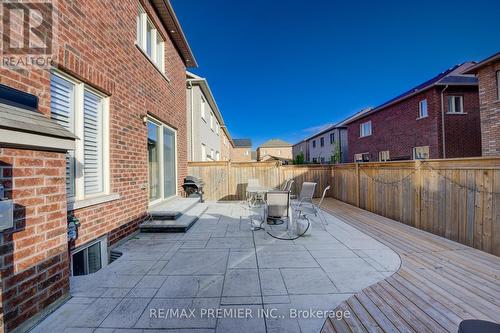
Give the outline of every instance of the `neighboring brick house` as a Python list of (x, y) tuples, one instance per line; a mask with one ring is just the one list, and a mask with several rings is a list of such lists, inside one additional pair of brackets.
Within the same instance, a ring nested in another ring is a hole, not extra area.
[(500, 52), (487, 58), (468, 69), (466, 73), (476, 74), (479, 81), (479, 96), (481, 120), (481, 130), (482, 154), (485, 156), (500, 156)]
[[(67, 155), (67, 167), (61, 153), (33, 149), (3, 148), (0, 157), (4, 176), (12, 174), (13, 183), (2, 179), (4, 186), (13, 188), (9, 192), (15, 204), (26, 208), (17, 212), (20, 225), (26, 225), (26, 229), (16, 228), (0, 233), (1, 267), (2, 279), (2, 297), (0, 307), (3, 311), (6, 330), (25, 330), (37, 317), (68, 296), (69, 276), (92, 272), (107, 264), (107, 248), (137, 230), (139, 223), (143, 221), (149, 204), (176, 195), (187, 172), (186, 86), (186, 67), (197, 66), (169, 0), (122, 1), (116, 6), (106, 1), (71, 1), (58, 1), (56, 44), (51, 69), (32, 68), (28, 70), (0, 69), (0, 84), (31, 94), (38, 100), (37, 110), (78, 137), (75, 152)], [(60, 244), (67, 236), (66, 211), (81, 222), (75, 242)], [(50, 235), (40, 236), (32, 231), (40, 229), (50, 230)], [(50, 186), (55, 180), (46, 177), (59, 177), (57, 193)], [(66, 183), (62, 182), (61, 167), (65, 167)], [(54, 193), (54, 203), (48, 204), (49, 193)], [(91, 254), (95, 260), (87, 260)], [(65, 200), (60, 200), (65, 191)]]
[(232, 151), (234, 147), (229, 131), (228, 131), (226, 126), (222, 126), (221, 145), (221, 159), (225, 161), (230, 161), (231, 159)]
[(234, 146), (231, 152), (231, 161), (236, 162), (249, 162), (253, 161), (257, 158), (253, 156), (252, 155), (252, 143), (250, 139), (233, 139), (233, 146)]
[(348, 130), (349, 161), (371, 161), (404, 160), (426, 158), (448, 158), (481, 156), (481, 136), (477, 79), (473, 76), (462, 74), (475, 63), (468, 62), (456, 66), (442, 73), (378, 107), (362, 112), (345, 122)]
[(327, 163), (347, 163), (348, 153), (347, 130), (341, 122), (340, 124), (326, 126), (326, 128), (294, 145), (293, 148), (293, 158), (296, 159), (299, 154), (304, 153), (304, 161), (307, 163), (318, 163), (322, 164)]
[(257, 147), (257, 161), (263, 161), (269, 158), (275, 157), (281, 160), (287, 160), (291, 161), (293, 159), (292, 152), (292, 144), (291, 144), (280, 139), (272, 139)]
[(188, 160), (197, 162), (200, 161), (212, 161), (229, 160), (230, 156), (230, 137), (222, 116), (206, 79), (187, 71), (187, 123), (188, 145)]

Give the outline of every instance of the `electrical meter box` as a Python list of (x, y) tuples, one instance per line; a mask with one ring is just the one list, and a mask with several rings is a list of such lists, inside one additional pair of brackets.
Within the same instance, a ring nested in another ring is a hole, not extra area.
[(0, 232), (13, 227), (13, 201), (11, 200), (1, 200), (0, 203)]

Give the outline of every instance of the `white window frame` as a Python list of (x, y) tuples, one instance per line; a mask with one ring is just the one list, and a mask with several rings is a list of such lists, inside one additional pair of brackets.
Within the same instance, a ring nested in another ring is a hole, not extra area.
[[(354, 162), (357, 163), (362, 162), (360, 163), (365, 163), (364, 159), (363, 161), (363, 156), (365, 155), (369, 155), (369, 153), (367, 152), (363, 153), (354, 154)], [(360, 158), (360, 159), (358, 158), (359, 156)], [(357, 161), (360, 160), (362, 161)]]
[[(428, 106), (427, 99), (424, 99), (419, 102), (419, 115), (418, 119), (427, 118), (428, 116)], [(425, 108), (424, 108), (423, 109), (423, 105), (425, 105)], [(424, 111), (423, 113), (424, 110), (425, 109), (425, 113)]]
[(201, 144), (201, 153), (202, 161), (206, 161), (207, 156), (206, 151), (206, 146), (205, 144)]
[[(101, 260), (101, 268), (97, 271), (96, 272), (103, 269), (104, 267), (108, 265), (108, 255), (107, 242), (107, 238), (106, 236), (97, 239), (81, 246), (71, 251), (70, 256), (70, 268), (71, 276), (73, 276), (73, 255), (81, 251), (84, 251), (94, 245), (98, 243), (100, 243)], [(90, 273), (93, 274), (95, 273)]]
[[(463, 96), (459, 95), (448, 95), (448, 114), (464, 114), (464, 107)], [(459, 98), (460, 102), (460, 112), (455, 112), (456, 106), (456, 98)], [(452, 107), (450, 107), (450, 98), (452, 102), (452, 104), (451, 102)]]
[(201, 104), (200, 109), (201, 117), (206, 123), (206, 102), (204, 98), (202, 96), (201, 98)]
[(360, 138), (365, 137), (372, 135), (372, 124), (371, 120), (368, 121), (360, 124)]
[(216, 161), (220, 161), (220, 152), (218, 151), (216, 151)]
[[(153, 22), (142, 6), (139, 3), (138, 7), (137, 24), (137, 29), (136, 44), (141, 50), (144, 54), (157, 68), (161, 73), (165, 74), (165, 41), (158, 30)], [(148, 54), (147, 49), (147, 28), (148, 23), (152, 26), (151, 35), (151, 54)], [(158, 39), (162, 40), (158, 43)]]
[(390, 160), (390, 154), (389, 150), (384, 150), (386, 151), (380, 151), (379, 154), (379, 161), (381, 162), (385, 162)]
[[(51, 74), (68, 81), (74, 85), (74, 112), (73, 116), (75, 129), (75, 134), (80, 140), (75, 140), (75, 145), (74, 158), (75, 162), (74, 173), (74, 197), (68, 197), (68, 203), (73, 203), (84, 200), (105, 196), (110, 194), (110, 159), (109, 146), (110, 142), (109, 135), (109, 96), (104, 95), (103, 93), (89, 86), (67, 74), (58, 70), (52, 69)], [(101, 98), (103, 116), (102, 119), (102, 139), (103, 159), (102, 164), (103, 192), (85, 195), (84, 162), (84, 95), (85, 91), (91, 92)]]
[[(418, 146), (413, 148), (413, 158), (414, 160), (421, 159), (428, 159), (430, 156), (430, 150), (429, 146)], [(424, 147), (427, 151), (427, 158), (417, 158), (417, 150), (422, 149), (424, 149)]]
[(216, 121), (215, 131), (218, 136), (219, 134), (219, 124), (217, 120)]
[(214, 121), (213, 123), (214, 116), (212, 111), (210, 114), (210, 127), (213, 132), (214, 129), (214, 125), (213, 127), (214, 123), (213, 125)]

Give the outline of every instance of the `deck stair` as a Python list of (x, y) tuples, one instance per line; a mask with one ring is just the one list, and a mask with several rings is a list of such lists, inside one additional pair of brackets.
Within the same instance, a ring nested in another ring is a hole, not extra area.
[(150, 219), (146, 221), (139, 226), (141, 232), (186, 232), (199, 218), (207, 209), (207, 204), (201, 203), (199, 198), (187, 198), (175, 197), (154, 205), (149, 208)]

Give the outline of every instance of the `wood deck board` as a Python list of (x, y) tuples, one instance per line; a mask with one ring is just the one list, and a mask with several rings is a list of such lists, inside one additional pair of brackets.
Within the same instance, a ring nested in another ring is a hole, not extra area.
[[(323, 332), (344, 332), (347, 325), (352, 332), (364, 331), (405, 332), (457, 332), (460, 321), (464, 319), (481, 319), (500, 322), (500, 304), (498, 300), (500, 295), (500, 258), (452, 241), (355, 207), (328, 197), (323, 204), (324, 209), (344, 222), (358, 229), (389, 247), (400, 255), (402, 262), (400, 270), (387, 279), (369, 287), (340, 304), (338, 309), (353, 311), (353, 318), (342, 321), (330, 319), (328, 324), (324, 326)], [(432, 216), (424, 217), (424, 223), (433, 224)]]

